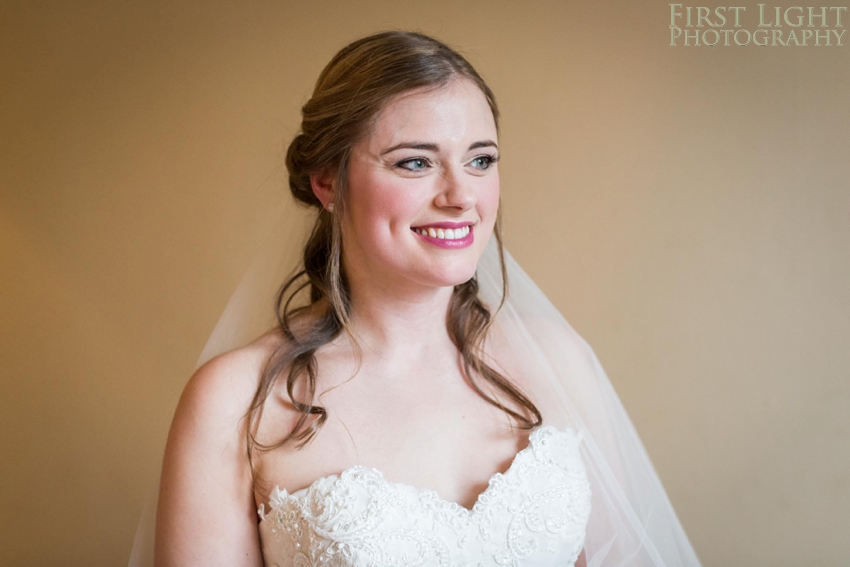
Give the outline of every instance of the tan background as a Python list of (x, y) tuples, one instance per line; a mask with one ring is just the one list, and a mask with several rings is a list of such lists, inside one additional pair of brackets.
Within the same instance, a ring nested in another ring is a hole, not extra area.
[(421, 29), (463, 49), (495, 90), (502, 107), (503, 188), (508, 248), (599, 354), (640, 433), (704, 565), (850, 565), (850, 348), (850, 133), (850, 48), (669, 48), (669, 7), (663, 2), (415, 2), (374, 0), (368, 3), (328, 2), (4, 2), (0, 8), (0, 184), (0, 452), (0, 564), (117, 566), (126, 563), (142, 504), (158, 473), (158, 458), (177, 397), (215, 321), (247, 265), (268, 194), (287, 200), (282, 181), (282, 150), (297, 128), (298, 112), (323, 64), (346, 42), (384, 28)]

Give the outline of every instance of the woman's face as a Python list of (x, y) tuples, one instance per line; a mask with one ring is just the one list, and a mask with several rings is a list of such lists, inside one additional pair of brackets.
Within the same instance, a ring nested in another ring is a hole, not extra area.
[(405, 93), (392, 100), (377, 116), (370, 134), (352, 149), (348, 174), (347, 210), (342, 222), (345, 270), (352, 276), (354, 271), (371, 279), (378, 278), (384, 285), (451, 286), (466, 282), (474, 275), (477, 264), (492, 233), (499, 203), (498, 149), (496, 125), (485, 95), (470, 81), (459, 78), (443, 88)]

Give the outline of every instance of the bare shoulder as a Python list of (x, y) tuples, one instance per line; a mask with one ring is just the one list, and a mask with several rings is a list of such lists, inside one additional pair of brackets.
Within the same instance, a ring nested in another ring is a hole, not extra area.
[[(247, 421), (246, 416), (257, 392), (271, 356), (285, 348), (287, 340), (276, 326), (248, 344), (214, 357), (197, 369), (186, 385), (175, 413), (175, 426), (184, 423), (203, 436), (218, 435), (221, 442), (237, 433), (244, 442), (246, 433)], [(294, 424), (299, 414), (295, 412), (286, 388), (278, 388), (273, 396), (274, 402), (263, 399), (263, 422), (277, 430)], [(315, 306), (290, 320), (290, 329), (296, 336), (308, 329), (315, 319)], [(287, 369), (277, 369), (278, 376), (284, 374)], [(261, 428), (259, 436), (264, 436)]]
[(244, 418), (252, 400), (266, 360), (275, 347), (275, 335), (267, 333), (250, 344), (215, 357), (197, 370), (185, 386), (171, 425), (162, 468), (156, 534), (156, 564), (165, 566), (196, 564), (219, 565), (262, 565), (259, 543), (250, 464), (247, 457)]
[(591, 347), (577, 331), (559, 315), (553, 313), (544, 315), (524, 315), (521, 320), (533, 337), (545, 345), (567, 353), (580, 359), (584, 362), (590, 363), (594, 355)]
[(563, 404), (566, 387), (573, 403), (589, 406), (602, 403), (603, 384), (601, 371), (592, 348), (558, 313), (512, 312), (493, 326), (491, 336), (491, 352), (510, 379), (530, 397), (546, 419), (563, 414)]
[(208, 426), (213, 425), (217, 422), (233, 424), (245, 414), (257, 389), (264, 366), (269, 357), (279, 344), (281, 339), (271, 330), (245, 346), (220, 354), (199, 367), (185, 386), (178, 408), (178, 413), (202, 421)]
[(568, 357), (572, 360), (589, 366), (593, 364), (594, 354), (589, 344), (562, 318), (558, 314), (518, 313), (513, 312), (497, 318), (488, 335), (489, 349), (492, 357), (498, 360), (500, 364), (515, 371), (521, 370), (527, 363), (525, 357), (541, 352), (558, 357)]

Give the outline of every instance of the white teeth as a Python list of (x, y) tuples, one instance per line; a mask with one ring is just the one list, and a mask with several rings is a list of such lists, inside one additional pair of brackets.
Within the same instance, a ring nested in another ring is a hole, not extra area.
[(417, 233), (434, 238), (447, 239), (458, 239), (463, 238), (469, 234), (470, 230), (470, 226), (463, 226), (465, 227), (455, 229), (429, 228), (418, 228), (414, 229)]

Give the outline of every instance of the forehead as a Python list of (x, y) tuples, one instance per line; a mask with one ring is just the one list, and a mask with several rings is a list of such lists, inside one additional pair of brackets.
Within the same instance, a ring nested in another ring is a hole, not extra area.
[(388, 102), (375, 118), (370, 132), (362, 142), (372, 152), (401, 143), (413, 141), (435, 143), (439, 145), (463, 144), (484, 139), (496, 140), (497, 132), (494, 118), (484, 93), (472, 82), (466, 79), (458, 79), (440, 88), (413, 91), (396, 96)]

